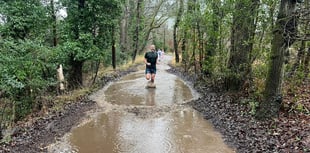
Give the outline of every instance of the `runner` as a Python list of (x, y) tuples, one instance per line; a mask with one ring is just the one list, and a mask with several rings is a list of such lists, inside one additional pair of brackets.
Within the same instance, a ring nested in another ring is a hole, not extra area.
[(144, 59), (145, 57), (144, 61), (146, 65), (146, 71), (145, 69), (146, 78), (147, 80), (151, 80), (149, 81), (147, 86), (150, 87), (156, 87), (154, 82), (155, 80), (156, 70), (156, 66), (158, 57), (158, 53), (157, 55), (155, 48), (155, 45), (150, 45), (150, 51), (147, 51), (145, 54)]

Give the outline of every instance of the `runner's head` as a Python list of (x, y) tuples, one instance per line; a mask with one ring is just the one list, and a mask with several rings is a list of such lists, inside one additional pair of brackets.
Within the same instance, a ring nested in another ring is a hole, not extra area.
[(150, 45), (150, 49), (151, 51), (155, 51), (155, 45)]

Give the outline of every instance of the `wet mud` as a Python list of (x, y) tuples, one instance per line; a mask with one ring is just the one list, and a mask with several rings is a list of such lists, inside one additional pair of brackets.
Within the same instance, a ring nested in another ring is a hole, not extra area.
[(81, 153), (98, 152), (121, 153), (184, 153), (190, 152), (201, 153), (209, 152), (216, 153), (230, 153), (235, 151), (225, 144), (220, 133), (216, 131), (210, 123), (204, 119), (202, 115), (190, 107), (187, 103), (199, 98), (199, 94), (192, 89), (189, 85), (178, 77), (166, 71), (170, 67), (165, 63), (161, 63), (158, 67), (156, 79), (156, 88), (146, 88), (147, 82), (144, 77), (144, 71), (142, 70), (128, 75), (116, 82), (111, 83), (101, 90), (91, 95), (90, 99), (96, 102), (99, 106), (95, 112), (90, 113), (86, 119), (58, 142), (49, 146), (49, 152), (77, 152)]

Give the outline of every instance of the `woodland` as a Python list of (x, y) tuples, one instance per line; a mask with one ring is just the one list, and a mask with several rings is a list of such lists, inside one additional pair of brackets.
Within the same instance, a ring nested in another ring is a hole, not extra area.
[[(310, 0), (149, 0), (0, 0), (0, 134), (1, 142), (6, 143), (10, 141), (10, 136), (5, 136), (5, 130), (16, 127), (18, 122), (23, 122), (33, 114), (38, 114), (47, 110), (58, 110), (64, 102), (56, 97), (66, 96), (75, 91), (86, 90), (85, 95), (97, 87), (102, 75), (102, 71), (106, 69), (118, 70), (121, 66), (137, 63), (139, 57), (148, 49), (148, 45), (153, 44), (158, 48), (175, 57), (171, 65), (175, 66), (184, 74), (191, 75), (192, 79), (211, 88), (218, 93), (229, 95), (238, 106), (245, 107), (248, 114), (258, 121), (271, 121), (281, 124), (280, 131), (284, 133), (281, 139), (286, 142), (285, 147), (289, 148), (290, 152), (310, 152), (310, 20)], [(63, 77), (59, 76), (58, 69), (63, 73)]]

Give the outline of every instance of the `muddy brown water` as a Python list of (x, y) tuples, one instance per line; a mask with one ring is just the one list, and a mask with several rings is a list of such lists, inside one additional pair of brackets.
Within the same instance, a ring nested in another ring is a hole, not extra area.
[(145, 89), (147, 82), (144, 77), (144, 69), (126, 76), (116, 82), (112, 83), (101, 90), (90, 96), (90, 98), (96, 101), (100, 107), (96, 110), (90, 113), (83, 123), (76, 127), (61, 140), (53, 144), (48, 147), (49, 152), (68, 152), (91, 153), (231, 153), (235, 151), (225, 144), (220, 134), (214, 129), (212, 125), (197, 112), (190, 107), (184, 104), (200, 96), (178, 77), (165, 71), (168, 69), (167, 63), (172, 57), (166, 56), (164, 62), (163, 60), (158, 67), (156, 79), (156, 88)]

